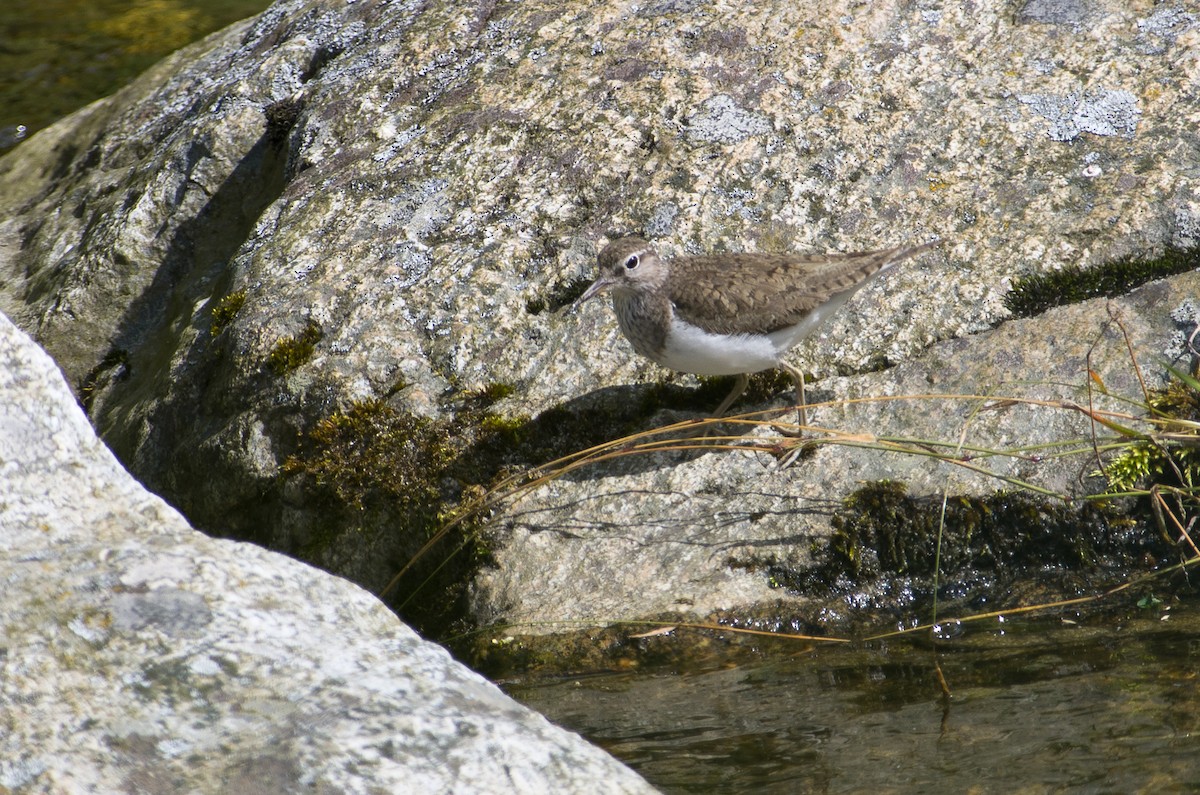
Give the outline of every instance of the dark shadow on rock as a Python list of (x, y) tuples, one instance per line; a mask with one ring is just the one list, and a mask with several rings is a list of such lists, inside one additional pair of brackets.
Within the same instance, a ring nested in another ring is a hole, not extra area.
[[(266, 129), (196, 215), (179, 225), (150, 284), (130, 302), (115, 333), (111, 351), (80, 385), (81, 398), (99, 434), (118, 457), (146, 486), (176, 504), (199, 527), (220, 519), (192, 510), (199, 501), (192, 489), (217, 480), (197, 441), (212, 438), (234, 412), (239, 396), (228, 388), (234, 364), (229, 357), (211, 356), (210, 311), (196, 313), (196, 307), (207, 300), (209, 309), (232, 290), (234, 275), (230, 262), (252, 233), (263, 212), (280, 196), (287, 182), (288, 149), (287, 133), (300, 111), (297, 106), (281, 109), (279, 103), (264, 109)], [(205, 140), (194, 140), (183, 156), (185, 174), (200, 168), (213, 154)], [(243, 517), (252, 523), (262, 517)], [(186, 405), (181, 411), (171, 404)]]
[[(713, 378), (697, 387), (663, 383), (623, 384), (594, 390), (547, 409), (523, 425), (510, 437), (509, 465), (541, 466), (591, 448), (632, 436), (645, 435), (629, 441), (629, 445), (676, 441), (679, 448), (617, 456), (564, 474), (564, 479), (587, 480), (616, 473), (634, 474), (676, 465), (708, 455), (724, 453), (715, 437), (748, 437), (754, 426), (747, 424), (722, 423), (714, 425), (704, 422), (728, 391), (733, 378)], [(764, 405), (734, 405), (733, 413), (761, 411)], [(655, 434), (648, 432), (690, 422), (695, 424)], [(483, 440), (481, 445), (491, 449), (497, 440)], [(783, 419), (788, 423), (792, 418), (785, 413)], [(702, 436), (708, 430), (712, 436)]]
[[(639, 544), (647, 548), (656, 546), (705, 548), (713, 554), (726, 553), (737, 556), (726, 561), (733, 568), (761, 569), (774, 564), (773, 560), (765, 562), (754, 555), (756, 549), (778, 550), (782, 547), (807, 545), (818, 539), (805, 529), (759, 538), (730, 538), (724, 528), (740, 525), (752, 525), (767, 519), (775, 519), (781, 528), (807, 527), (802, 519), (820, 517), (827, 520), (843, 508), (840, 501), (827, 499), (793, 500), (787, 507), (766, 510), (740, 507), (736, 502), (725, 500), (721, 511), (704, 512), (702, 506), (694, 511), (665, 513), (647, 520), (656, 527), (667, 531), (664, 535)], [(550, 533), (566, 538), (630, 538), (628, 518), (615, 517), (610, 520), (578, 518), (577, 510), (596, 497), (586, 496), (571, 500), (529, 507), (520, 505), (504, 514), (507, 527), (521, 527), (541, 533)], [(564, 524), (563, 515), (570, 517), (571, 524)], [(605, 496), (621, 496), (621, 492), (613, 492)]]
[[(539, 467), (587, 449), (694, 419), (694, 426), (629, 440), (629, 446), (657, 441), (677, 440), (679, 448), (617, 456), (566, 472), (562, 477), (576, 482), (616, 474), (635, 474), (676, 465), (721, 451), (716, 440), (699, 436), (709, 427), (722, 436), (747, 436), (752, 429), (751, 425), (724, 423), (714, 426), (702, 423), (727, 391), (729, 381), (721, 379), (696, 387), (656, 383), (605, 387), (565, 401), (543, 412), (504, 435), (484, 435), (465, 455), (466, 460), (486, 466), (489, 462), (497, 472), (505, 467)], [(751, 411), (756, 407), (741, 407), (734, 411)]]

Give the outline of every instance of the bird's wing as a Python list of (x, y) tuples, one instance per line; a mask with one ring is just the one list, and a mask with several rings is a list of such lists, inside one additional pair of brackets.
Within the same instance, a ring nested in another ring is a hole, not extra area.
[(688, 322), (715, 333), (769, 333), (794, 325), (815, 309), (835, 296), (857, 289), (883, 268), (926, 249), (930, 244), (910, 248), (897, 248), (850, 254), (810, 255), (777, 254), (769, 255), (716, 255), (682, 258), (671, 261), (667, 286), (669, 296), (679, 316)]

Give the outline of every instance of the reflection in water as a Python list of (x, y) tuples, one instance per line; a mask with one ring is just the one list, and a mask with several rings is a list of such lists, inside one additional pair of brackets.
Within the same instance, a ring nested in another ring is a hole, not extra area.
[(1063, 624), (1056, 619), (1007, 623), (1005, 633), (974, 630), (938, 649), (938, 660), (954, 694), (945, 712), (935, 676), (933, 652), (904, 640), (868, 647), (822, 646), (808, 655), (733, 669), (610, 675), (551, 682), (509, 682), (505, 688), (511, 695), (612, 752), (666, 792), (779, 792), (1050, 791), (1062, 789), (1115, 792), (1186, 787), (1200, 782), (1200, 687), (1200, 620), (1193, 605), (1178, 606), (1168, 620), (1137, 616), (1113, 626)]

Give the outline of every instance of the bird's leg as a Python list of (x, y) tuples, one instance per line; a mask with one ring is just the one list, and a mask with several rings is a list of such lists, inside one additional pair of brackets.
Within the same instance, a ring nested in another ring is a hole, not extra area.
[[(748, 374), (738, 374), (734, 386), (709, 419), (714, 420), (721, 418), (729, 408), (745, 391), (748, 385), (749, 379)], [(701, 437), (706, 437), (712, 435), (716, 432), (717, 428), (716, 424), (709, 424), (703, 432), (698, 435)]]
[(735, 384), (729, 393), (712, 415), (713, 420), (722, 417), (729, 408), (745, 391), (748, 385), (749, 379), (748, 374), (739, 374), (736, 378)]
[(749, 378), (748, 374), (738, 374), (733, 387), (717, 408), (704, 423), (697, 433), (690, 434), (685, 438), (695, 438), (700, 439), (715, 435), (720, 428), (719, 424), (713, 421), (720, 419), (728, 409), (744, 392), (748, 386)]
[[(796, 404), (798, 424), (803, 427), (807, 424), (805, 402), (804, 378), (802, 373), (791, 365), (781, 361), (778, 367), (786, 371), (792, 378), (796, 386)], [(781, 428), (780, 432), (786, 436), (799, 437), (803, 436), (803, 430), (790, 431)]]

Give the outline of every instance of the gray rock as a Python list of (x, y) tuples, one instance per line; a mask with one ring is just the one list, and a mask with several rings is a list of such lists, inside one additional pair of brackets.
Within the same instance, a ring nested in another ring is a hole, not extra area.
[[(1163, 361), (1187, 367), (1186, 339), (1200, 323), (1199, 271), (1147, 285), (1118, 300), (1099, 299), (1046, 312), (1042, 317), (1005, 323), (995, 330), (934, 345), (925, 355), (882, 372), (823, 380), (810, 396), (809, 424), (832, 430), (817, 437), (840, 440), (781, 470), (769, 452), (714, 452), (699, 456), (663, 452), (606, 461), (526, 493), (498, 518), (514, 538), (477, 580), (476, 609), (481, 617), (503, 604), (503, 620), (546, 632), (568, 627), (546, 621), (601, 622), (627, 614), (632, 593), (641, 615), (680, 613), (704, 617), (736, 605), (778, 604), (802, 609), (805, 601), (772, 586), (766, 564), (801, 570), (814, 564), (813, 545), (822, 546), (843, 497), (854, 489), (881, 480), (903, 481), (912, 495), (987, 495), (999, 489), (1032, 487), (1051, 494), (1051, 503), (1104, 491), (1090, 440), (1106, 432), (1089, 421), (1080, 408), (1125, 413), (1142, 400), (1141, 387), (1117, 318), (1124, 325), (1150, 388), (1163, 386)], [(663, 424), (683, 417), (663, 414)], [(993, 455), (984, 451), (1013, 451), (1013, 455)]]
[(699, 111), (685, 122), (689, 138), (699, 142), (713, 142), (725, 144), (735, 144), (752, 136), (765, 134), (770, 131), (770, 124), (765, 116), (747, 111), (737, 106), (732, 98), (726, 95), (718, 95), (704, 102)]
[(1078, 26), (1082, 24), (1098, 10), (1096, 5), (1086, 0), (1028, 0), (1019, 12), (1018, 17), (1021, 21), (1050, 24)]
[[(646, 393), (641, 384), (675, 377), (632, 355), (600, 303), (574, 316), (555, 311), (594, 270), (594, 254), (609, 231), (651, 230), (664, 252), (869, 248), (941, 237), (945, 247), (867, 289), (793, 358), (819, 377), (815, 395), (923, 393), (921, 368), (975, 394), (1008, 380), (1045, 381), (1058, 358), (1005, 347), (1004, 375), (937, 358), (981, 355), (968, 339), (1007, 318), (1003, 300), (1015, 275), (1097, 264), (1197, 239), (1199, 142), (1186, 118), (1195, 96), (1185, 69), (1193, 17), (1107, 2), (1028, 2), (1023, 19), (1008, 5), (970, 3), (924, 13), (897, 2), (762, 3), (730, 7), (695, 2), (489, 5), (291, 0), (169, 58), (126, 89), (26, 141), (0, 162), (0, 306), (49, 350), (84, 397), (101, 436), (138, 477), (208, 531), (261, 540), (380, 590), (429, 528), (406, 526), (408, 511), (377, 516), (321, 547), (312, 540), (350, 518), (326, 514), (310, 490), (279, 479), (279, 467), (321, 417), (370, 397), (457, 429), (469, 393), (498, 382), (516, 390), (493, 408), (518, 418), (555, 408), (630, 411)], [(912, 471), (870, 451), (845, 464), (791, 471), (805, 481), (765, 488), (758, 455), (708, 456), (680, 464), (665, 461), (554, 483), (556, 506), (501, 518), (493, 545), (503, 568), (480, 579), (479, 616), (553, 617), (644, 614), (667, 604), (735, 606), (767, 595), (764, 581), (726, 566), (747, 520), (784, 547), (820, 531), (822, 518), (859, 479)], [(568, 542), (577, 525), (591, 532), (608, 478), (628, 495), (605, 498), (608, 558)], [(1051, 414), (1017, 410), (1020, 422), (992, 439), (1048, 438), (1065, 429)], [(889, 404), (877, 433), (933, 433), (919, 403), (906, 411)], [(319, 328), (309, 358), (276, 370), (280, 344)], [(830, 377), (883, 362), (913, 366), (848, 382)], [(215, 325), (214, 314), (231, 295), (245, 295), (237, 316)], [(960, 427), (962, 415), (936, 413), (943, 435)], [(514, 590), (547, 595), (542, 614)], [(1145, 339), (1175, 330), (1149, 318)], [(437, 485), (452, 502), (460, 485), (449, 477)], [(1047, 347), (1033, 326), (1018, 344)], [(648, 559), (668, 544), (689, 556)], [(1079, 358), (1060, 358), (1079, 383)], [(815, 524), (788, 529), (801, 513)]]
[(1129, 138), (1134, 136), (1140, 114), (1136, 97), (1128, 91), (1114, 91), (1100, 89), (1083, 94), (1073, 94), (1061, 97), (1035, 94), (1018, 96), (1019, 101), (1051, 122), (1046, 134), (1054, 141), (1071, 141), (1086, 133), (1101, 136), (1112, 136), (1119, 135)]
[(520, 705), (407, 628), (375, 598), (349, 582), (250, 544), (213, 539), (191, 529), (180, 515), (126, 474), (96, 436), (50, 358), (0, 315), (0, 525), (4, 631), (0, 639), (0, 710), (6, 725), (0, 736), (0, 789), (6, 792), (588, 792), (653, 792), (645, 782), (604, 753)]

